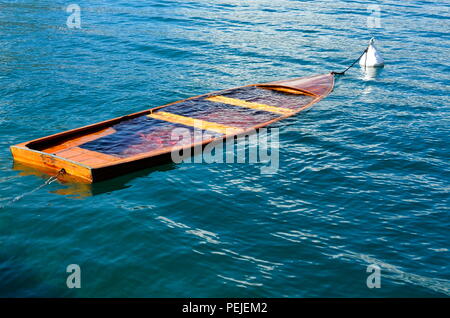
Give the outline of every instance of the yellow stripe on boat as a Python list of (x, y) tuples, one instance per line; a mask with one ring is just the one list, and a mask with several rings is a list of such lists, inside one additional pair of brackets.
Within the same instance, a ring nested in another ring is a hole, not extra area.
[(236, 127), (228, 126), (216, 123), (193, 118), (174, 114), (162, 111), (159, 111), (146, 116), (156, 119), (184, 125), (193, 127), (199, 129), (212, 131), (224, 134), (229, 134), (238, 133), (242, 131), (242, 129)]
[(235, 106), (239, 106), (241, 107), (254, 109), (271, 112), (283, 115), (289, 115), (293, 113), (293, 111), (289, 109), (262, 104), (252, 102), (248, 102), (243, 100), (222, 96), (214, 96), (206, 98), (206, 100), (214, 102), (227, 104)]
[[(268, 89), (272, 90), (279, 91), (287, 93), (300, 95), (304, 95), (304, 93), (300, 91), (288, 88), (286, 88), (270, 87), (266, 89)], [(266, 87), (261, 87), (264, 88)]]
[(311, 92), (304, 90), (299, 90), (288, 88), (282, 87), (260, 86), (260, 88), (272, 90), (279, 91), (292, 94), (301, 95), (305, 95), (315, 97), (317, 97), (317, 95)]

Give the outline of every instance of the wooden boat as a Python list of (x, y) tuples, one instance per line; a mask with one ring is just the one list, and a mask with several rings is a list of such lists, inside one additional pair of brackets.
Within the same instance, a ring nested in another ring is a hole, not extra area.
[[(165, 162), (170, 161), (172, 152), (204, 146), (213, 141), (245, 134), (305, 110), (328, 95), (334, 87), (334, 73), (326, 74), (260, 84), (249, 85), (197, 96), (139, 112), (11, 146), (11, 150), (14, 160), (53, 175), (63, 171), (65, 175), (79, 182), (92, 183)], [(174, 128), (183, 127), (193, 131), (200, 123), (203, 134), (201, 139), (192, 138), (189, 143), (175, 145), (170, 133)]]

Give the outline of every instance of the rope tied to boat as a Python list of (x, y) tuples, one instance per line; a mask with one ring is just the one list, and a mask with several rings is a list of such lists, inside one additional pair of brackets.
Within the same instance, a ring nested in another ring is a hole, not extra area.
[(33, 193), (39, 190), (45, 186), (52, 183), (58, 179), (58, 177), (59, 177), (66, 174), (65, 168), (61, 168), (56, 175), (52, 176), (51, 176), (42, 184), (31, 190), (15, 197), (7, 203), (1, 206), (0, 205), (0, 209), (6, 208), (7, 207), (16, 202), (24, 197)]
[[(338, 72), (332, 71), (331, 74), (336, 75), (345, 75), (345, 73), (357, 63), (368, 50), (369, 46), (368, 46), (356, 60), (348, 67), (343, 71), (342, 72)], [(367, 54), (366, 55), (366, 60), (367, 58)]]

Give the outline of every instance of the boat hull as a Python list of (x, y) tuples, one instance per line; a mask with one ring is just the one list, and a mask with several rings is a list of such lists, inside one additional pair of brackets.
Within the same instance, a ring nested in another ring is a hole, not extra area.
[[(50, 175), (55, 175), (63, 169), (65, 173), (57, 176), (64, 180), (86, 183), (92, 183), (171, 161), (172, 153), (196, 149), (203, 147), (212, 142), (252, 133), (275, 122), (294, 115), (309, 108), (329, 94), (334, 86), (334, 77), (332, 73), (261, 84), (249, 85), (197, 96), (165, 105), (155, 107), (139, 112), (18, 144), (10, 147), (14, 160), (20, 163), (37, 169)], [(174, 129), (185, 129), (191, 136), (182, 142), (173, 139)], [(202, 130), (201, 138), (196, 137), (196, 130)]]

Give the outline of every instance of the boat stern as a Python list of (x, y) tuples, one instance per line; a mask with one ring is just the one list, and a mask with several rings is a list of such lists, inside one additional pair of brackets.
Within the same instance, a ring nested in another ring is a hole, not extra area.
[(89, 183), (93, 183), (92, 168), (86, 165), (49, 153), (44, 152), (27, 147), (28, 142), (15, 145), (9, 147), (12, 154), (14, 161), (30, 166), (49, 175), (56, 175), (63, 169), (68, 176), (62, 178), (74, 179), (78, 182)]

